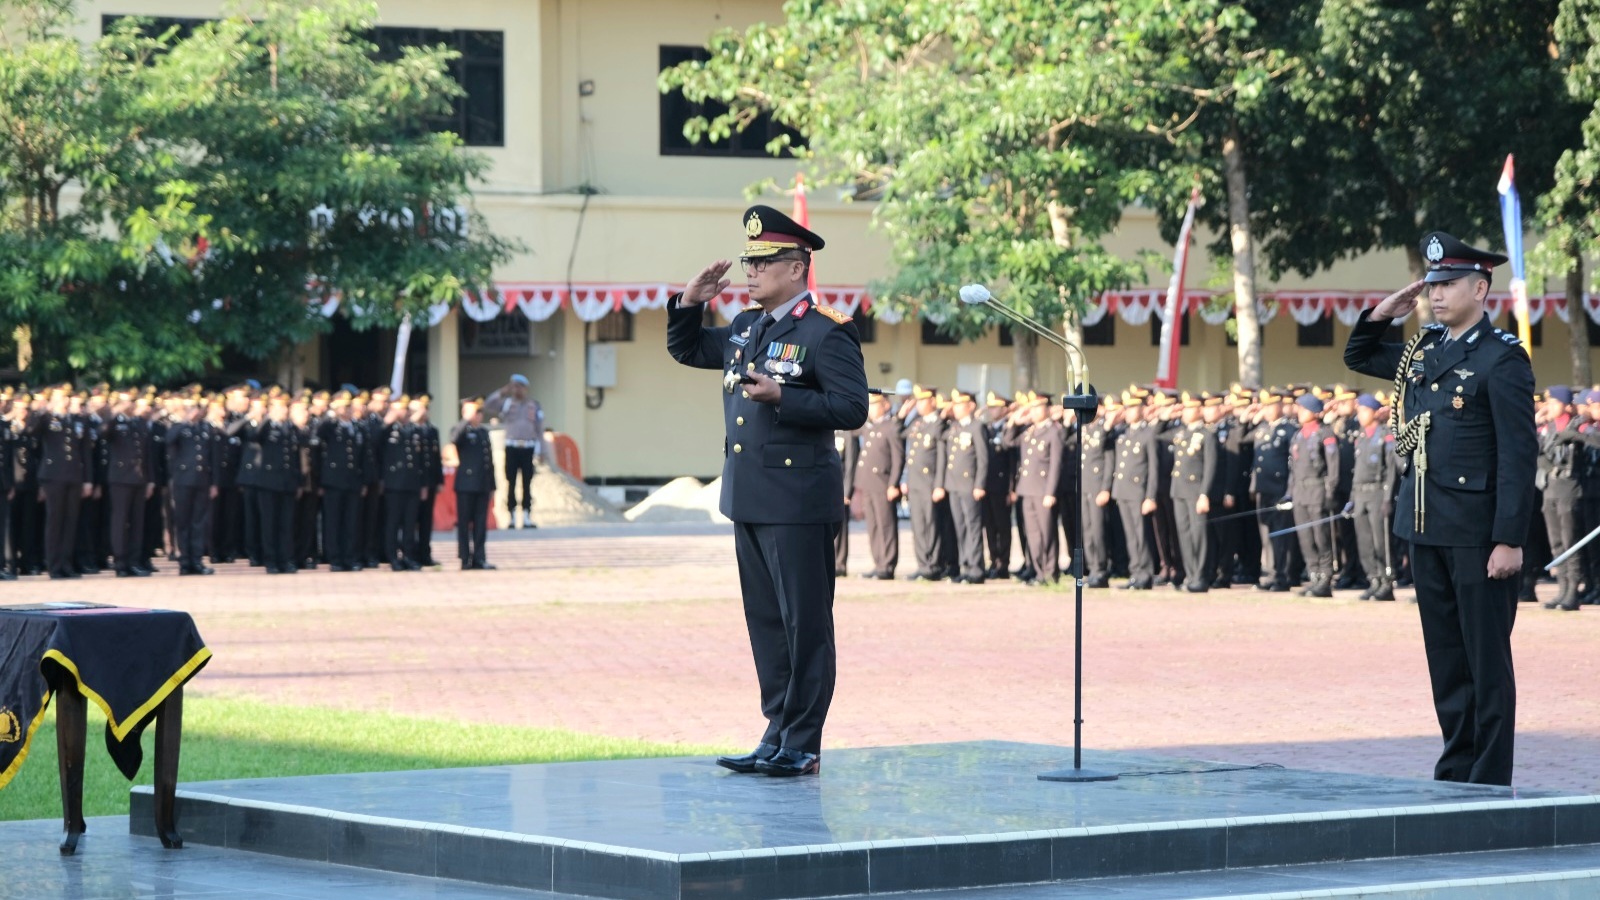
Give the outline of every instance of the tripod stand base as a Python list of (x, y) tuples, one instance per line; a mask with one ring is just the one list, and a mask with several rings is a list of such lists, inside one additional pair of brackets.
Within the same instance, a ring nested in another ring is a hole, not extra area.
[(1045, 781), (1074, 783), (1087, 782), (1101, 782), (1118, 780), (1118, 774), (1111, 772), (1080, 768), (1071, 768), (1044, 772), (1037, 775), (1038, 780)]

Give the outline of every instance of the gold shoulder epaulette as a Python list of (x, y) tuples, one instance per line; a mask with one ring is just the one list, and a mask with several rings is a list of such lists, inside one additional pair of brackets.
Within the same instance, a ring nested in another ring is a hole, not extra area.
[(816, 303), (813, 307), (817, 312), (831, 319), (837, 324), (841, 325), (851, 321), (851, 317), (831, 307)]
[(741, 312), (750, 312), (763, 310), (759, 304), (753, 303), (741, 310)]

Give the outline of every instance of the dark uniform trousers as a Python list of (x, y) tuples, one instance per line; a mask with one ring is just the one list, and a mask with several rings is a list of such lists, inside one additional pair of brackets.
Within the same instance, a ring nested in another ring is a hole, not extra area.
[(491, 493), (476, 491), (462, 491), (458, 489), (456, 493), (457, 503), (457, 522), (458, 556), (463, 563), (481, 566), (486, 563), (485, 543), (487, 528), (487, 519), (493, 497)]
[(969, 577), (981, 578), (985, 576), (984, 555), (984, 541), (982, 501), (973, 498), (970, 488), (959, 488), (946, 494), (955, 530), (960, 572)]
[(170, 487), (173, 503), (173, 518), (176, 542), (182, 565), (191, 568), (200, 567), (207, 552), (211, 530), (212, 500), (210, 496), (211, 487), (200, 485), (174, 485)]
[(75, 563), (73, 556), (81, 502), (82, 482), (49, 481), (40, 483), (44, 494), (45, 518), (45, 531), (44, 544), (46, 568), (50, 574), (60, 576), (72, 573)]
[(295, 492), (263, 488), (251, 490), (256, 496), (256, 504), (259, 515), (260, 560), (266, 568), (287, 571), (295, 571), (294, 546)]
[(210, 546), (212, 562), (221, 562), (233, 559), (238, 555), (243, 512), (241, 490), (236, 486), (221, 486), (212, 505)]
[(352, 567), (363, 563), (358, 546), (359, 522), (362, 496), (359, 488), (340, 488), (324, 487), (322, 503), (324, 551), (331, 566)]
[(295, 538), (294, 555), (295, 563), (314, 567), (324, 552), (319, 552), (318, 527), (320, 516), (320, 498), (315, 490), (308, 488), (295, 501), (294, 517), (295, 521), (294, 530)]
[(111, 484), (106, 487), (110, 494), (110, 543), (116, 570), (126, 571), (144, 561), (146, 515), (146, 487), (142, 484)]
[(1182, 497), (1173, 497), (1172, 507), (1185, 576), (1188, 584), (1198, 587), (1206, 586), (1207, 559), (1209, 551), (1208, 514), (1197, 512), (1196, 505), (1198, 498)]
[(419, 561), (418, 528), (418, 518), (420, 510), (420, 489), (397, 489), (389, 488), (384, 492), (386, 555), (392, 566), (407, 561)]
[(242, 542), (245, 554), (253, 565), (263, 565), (265, 557), (261, 529), (262, 514), (262, 489), (254, 485), (243, 485), (240, 490), (243, 519)]
[[(1529, 358), (1513, 337), (1493, 329), (1487, 315), (1455, 341), (1442, 341), (1442, 326), (1428, 326), (1416, 358), (1404, 361), (1402, 345), (1382, 342), (1388, 321), (1371, 322), (1367, 311), (1353, 328), (1344, 358), (1350, 369), (1377, 377), (1391, 377), (1404, 366), (1409, 377), (1404, 396), (1408, 415), (1429, 414), (1432, 421), (1426, 437), (1428, 471), (1409, 470), (1401, 484), (1393, 527), (1398, 536), (1408, 538), (1435, 708), (1445, 745), (1434, 774), (1440, 780), (1509, 785), (1512, 778), (1516, 694), (1511, 642), (1517, 603), (1517, 578), (1489, 579), (1486, 565), (1496, 545), (1525, 547), (1532, 513), (1534, 471), (1539, 451), (1533, 423), (1533, 379)], [(1425, 507), (1420, 516), (1414, 500), (1420, 476)], [(1461, 546), (1433, 545), (1436, 537)]]
[(19, 481), (11, 508), (11, 528), (14, 563), (19, 574), (44, 568), (44, 556), (42, 542), (44, 514), (39, 498), (40, 486), (37, 481)]
[(1012, 527), (1009, 500), (1006, 490), (990, 488), (981, 502), (984, 532), (991, 570), (1002, 576), (1010, 571), (1012, 536)]

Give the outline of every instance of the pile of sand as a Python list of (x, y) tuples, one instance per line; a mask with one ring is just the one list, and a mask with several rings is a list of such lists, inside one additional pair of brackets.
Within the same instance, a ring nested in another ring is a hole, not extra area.
[(720, 478), (707, 485), (692, 477), (681, 477), (666, 484), (625, 513), (627, 521), (664, 523), (671, 522), (728, 522), (718, 511), (720, 495)]
[[(541, 527), (620, 522), (628, 521), (619, 510), (604, 498), (592, 487), (576, 479), (560, 468), (548, 465), (539, 465), (532, 481), (532, 512), (535, 523)], [(500, 492), (503, 499), (504, 485)]]

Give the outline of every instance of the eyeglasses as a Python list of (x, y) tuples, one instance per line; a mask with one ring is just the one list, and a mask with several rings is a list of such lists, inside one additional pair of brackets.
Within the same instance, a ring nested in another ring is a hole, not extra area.
[(741, 259), (740, 261), (744, 274), (748, 277), (753, 277), (764, 272), (772, 263), (783, 262), (803, 261), (801, 257), (795, 256), (776, 256), (758, 259)]

